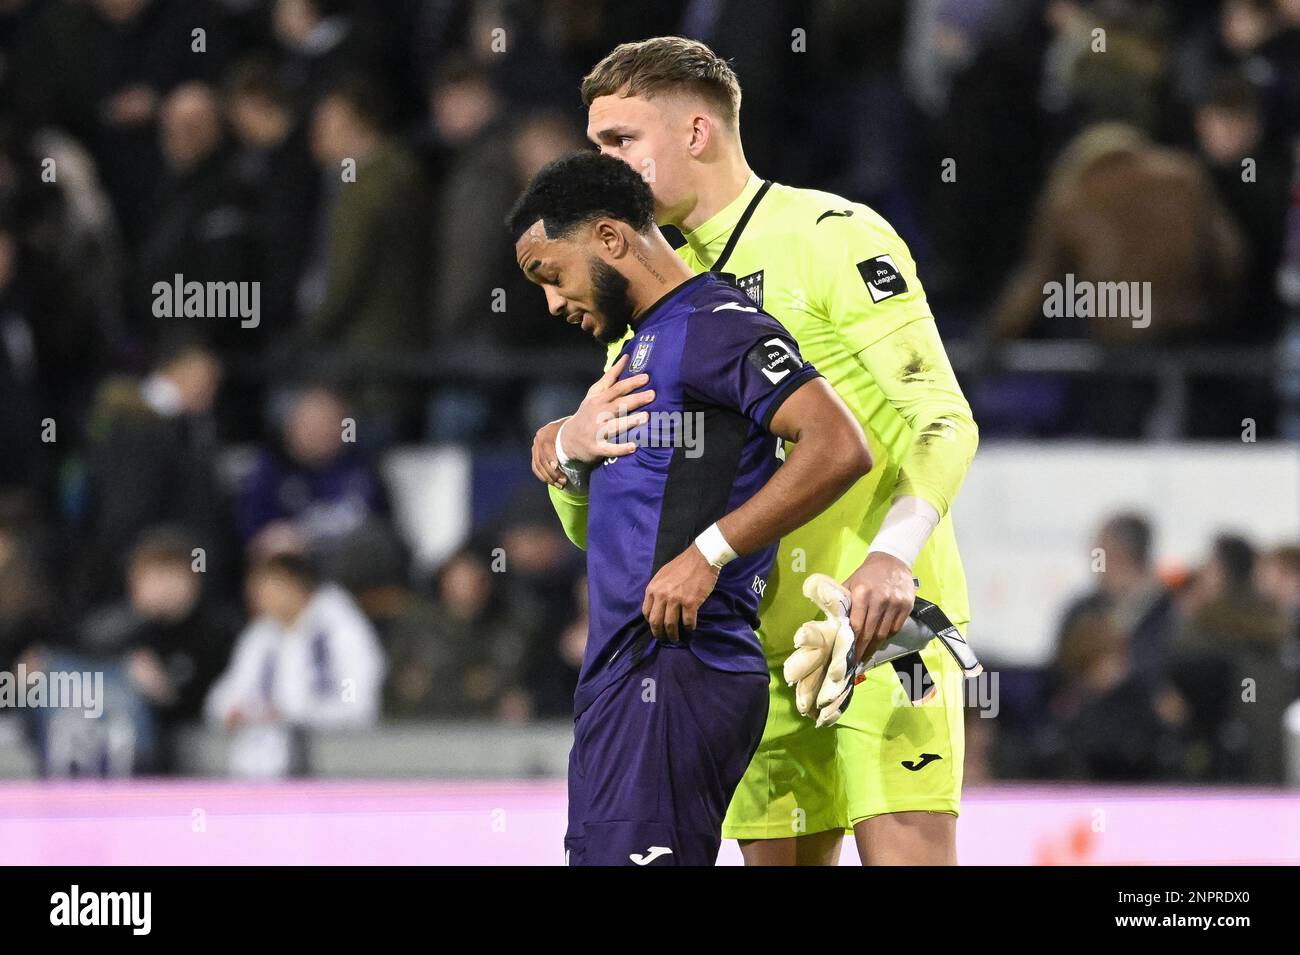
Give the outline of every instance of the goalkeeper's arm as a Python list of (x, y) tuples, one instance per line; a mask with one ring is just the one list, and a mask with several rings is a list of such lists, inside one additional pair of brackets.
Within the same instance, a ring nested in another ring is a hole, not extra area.
[(586, 488), (574, 479), (603, 459), (631, 454), (637, 446), (631, 442), (613, 440), (647, 421), (648, 413), (637, 410), (654, 400), (655, 392), (645, 387), (650, 379), (646, 374), (633, 375), (619, 382), (618, 376), (626, 365), (627, 357), (622, 355), (591, 388), (573, 416), (548, 423), (538, 430), (533, 443), (531, 464), (534, 475), (549, 486), (551, 499), (567, 536), (576, 546), (586, 549)]
[(933, 319), (911, 321), (858, 353), (859, 360), (915, 435), (900, 463), (896, 484), (890, 491), (891, 507), (871, 541), (867, 560), (844, 582), (853, 599), (852, 623), (862, 652), (868, 656), (903, 625), (914, 604), (913, 566), (935, 527), (944, 518), (966, 474), (978, 444), (978, 430), (949, 363)]
[(565, 534), (572, 543), (582, 550), (586, 550), (587, 532), (588, 499), (586, 493), (578, 494), (550, 484), (548, 489), (551, 502), (561, 522)]

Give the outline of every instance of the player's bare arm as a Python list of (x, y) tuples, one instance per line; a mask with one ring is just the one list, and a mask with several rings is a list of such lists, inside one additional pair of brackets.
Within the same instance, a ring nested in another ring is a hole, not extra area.
[[(826, 508), (872, 467), (869, 446), (856, 419), (825, 380), (817, 377), (798, 387), (778, 408), (769, 427), (774, 435), (796, 444), (788, 459), (755, 495), (717, 522), (718, 531), (736, 554), (744, 554), (768, 545), (803, 524)], [(647, 588), (643, 610), (655, 636), (677, 641), (682, 631), (695, 629), (697, 611), (714, 587), (719, 571), (694, 543), (657, 572)]]

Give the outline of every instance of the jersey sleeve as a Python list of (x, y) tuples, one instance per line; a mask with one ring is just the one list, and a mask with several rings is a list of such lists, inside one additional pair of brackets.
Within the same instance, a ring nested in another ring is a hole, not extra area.
[(854, 355), (914, 321), (933, 318), (913, 260), (905, 242), (883, 219), (864, 207), (854, 211), (859, 215), (830, 217), (816, 224), (818, 281), (821, 303), (837, 336), (848, 351)]
[(767, 431), (780, 404), (801, 385), (819, 374), (812, 364), (803, 360), (793, 337), (773, 318), (751, 306), (743, 306), (733, 300), (693, 313), (685, 354), (682, 361), (682, 383), (685, 394), (698, 400), (739, 411)]
[(967, 401), (952, 370), (907, 244), (882, 217), (860, 205), (851, 216), (830, 216), (815, 224), (817, 242), (813, 281), (820, 294), (820, 303), (839, 342), (856, 358), (916, 436), (900, 463), (900, 472), (890, 499), (915, 495), (934, 506), (941, 517), (946, 515), (967, 473), (978, 444), (978, 430)]
[(587, 535), (588, 497), (571, 492), (548, 484), (548, 492), (553, 507), (569, 540), (580, 549), (586, 550)]
[(942, 518), (948, 511), (970, 467), (978, 445), (978, 429), (969, 406), (949, 362), (935, 323), (930, 320), (907, 324), (859, 352), (859, 360), (915, 435), (901, 462), (899, 476), (891, 498), (914, 495), (928, 501)]

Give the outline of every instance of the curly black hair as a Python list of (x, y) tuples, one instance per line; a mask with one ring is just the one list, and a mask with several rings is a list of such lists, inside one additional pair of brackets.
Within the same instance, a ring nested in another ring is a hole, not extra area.
[(548, 237), (553, 239), (568, 235), (579, 225), (601, 217), (608, 217), (627, 223), (639, 232), (644, 232), (654, 225), (653, 197), (649, 186), (633, 168), (621, 160), (590, 150), (585, 150), (558, 159), (548, 164), (533, 178), (508, 215), (506, 224), (516, 239), (540, 219)]

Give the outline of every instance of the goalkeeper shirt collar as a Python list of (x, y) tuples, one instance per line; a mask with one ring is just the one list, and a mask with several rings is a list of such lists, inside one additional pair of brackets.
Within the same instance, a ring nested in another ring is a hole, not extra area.
[(751, 172), (750, 176), (742, 190), (729, 204), (695, 229), (683, 235), (698, 261), (709, 263), (714, 262), (725, 246), (726, 240), (763, 184), (763, 180)]

